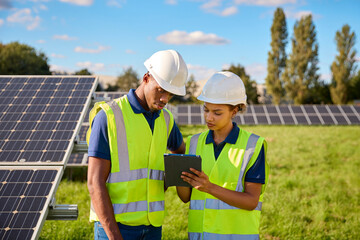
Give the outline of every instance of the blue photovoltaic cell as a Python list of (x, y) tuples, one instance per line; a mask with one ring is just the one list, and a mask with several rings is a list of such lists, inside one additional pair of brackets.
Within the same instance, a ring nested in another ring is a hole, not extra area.
[(241, 120), (240, 116), (235, 116), (234, 120), (233, 118), (233, 122), (234, 122), (239, 125), (240, 125), (244, 124), (241, 122)]
[(336, 114), (341, 114), (341, 112), (339, 108), (341, 106), (335, 105), (328, 105), (329, 108), (331, 113)]
[(265, 113), (264, 110), (264, 109), (262, 105), (253, 105), (254, 109), (254, 113), (256, 114), (260, 114), (258, 113), (263, 114)]
[(243, 124), (255, 124), (255, 121), (252, 115), (250, 114), (242, 116), (244, 117), (244, 121), (245, 123)]
[(284, 106), (279, 106), (279, 109), (282, 114), (290, 114), (291, 113), (288, 106), (286, 105)]
[(312, 125), (317, 125), (321, 124), (321, 122), (318, 116), (316, 115), (308, 115), (310, 121)]
[(303, 125), (308, 125), (308, 122), (305, 116), (303, 115), (297, 115), (299, 114), (295, 115), (296, 121), (297, 119), (298, 124)]
[(338, 106), (341, 107), (346, 114), (355, 114), (351, 107), (352, 106), (343, 105), (345, 106)]
[(198, 124), (196, 125), (202, 124), (201, 117), (200, 115), (196, 116), (191, 116), (191, 124)]
[(275, 106), (265, 105), (266, 108), (268, 113), (271, 114), (277, 114), (278, 113), (276, 107)]
[(291, 108), (294, 114), (303, 114), (303, 111), (300, 106), (291, 106)]
[(348, 125), (348, 123), (345, 118), (346, 117), (344, 117), (341, 115), (334, 115), (334, 116), (337, 121), (339, 125)]
[(324, 114), (329, 114), (329, 113), (325, 106), (321, 105), (314, 105), (314, 106), (318, 111), (321, 115)]
[(265, 125), (269, 124), (266, 116), (264, 115), (257, 114), (256, 117), (259, 125), (260, 124), (265, 124)]
[(186, 105), (179, 105), (177, 109), (178, 111), (178, 113), (188, 113), (188, 106)]
[(275, 115), (270, 115), (269, 118), (270, 116), (271, 124), (275, 125), (282, 124), (282, 123), (279, 116)]
[(322, 115), (322, 118), (325, 124), (330, 125), (336, 124), (335, 123), (330, 115)]
[(185, 116), (178, 116), (178, 120), (177, 123), (180, 124), (184, 124), (182, 125), (186, 124), (189, 124), (188, 120), (188, 116), (187, 115)]
[(290, 115), (282, 115), (283, 119), (285, 124), (290, 125), (296, 124), (295, 123), (292, 116)]
[(349, 115), (347, 116), (349, 120), (352, 124), (360, 124), (360, 121), (358, 117), (354, 115)]
[(201, 111), (201, 107), (203, 106), (199, 105), (192, 105), (190, 109), (191, 109), (191, 113), (196, 113), (194, 114), (199, 113), (200, 115)]

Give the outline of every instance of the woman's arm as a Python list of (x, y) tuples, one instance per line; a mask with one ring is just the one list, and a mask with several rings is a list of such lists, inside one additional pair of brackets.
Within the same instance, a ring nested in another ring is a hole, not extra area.
[[(208, 176), (203, 172), (197, 171), (196, 169), (190, 168), (190, 169), (194, 174), (183, 172), (181, 178), (190, 184), (196, 189), (200, 191), (208, 193), (228, 204), (234, 206), (238, 208), (249, 210), (254, 210), (258, 203), (261, 192), (262, 183), (245, 182), (244, 192), (238, 192), (227, 189), (217, 185), (210, 182)], [(181, 198), (179, 194), (178, 192), (179, 197)]]

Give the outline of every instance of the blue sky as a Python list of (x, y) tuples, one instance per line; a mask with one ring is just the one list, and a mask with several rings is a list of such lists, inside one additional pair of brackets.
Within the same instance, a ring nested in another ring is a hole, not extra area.
[(180, 52), (188, 66), (190, 73), (194, 75), (196, 80), (202, 80), (232, 64), (242, 64), (250, 76), (259, 83), (263, 83), (266, 76), (267, 56), (270, 46), (271, 36), (270, 31), (274, 12), (277, 7), (282, 7), (286, 14), (289, 37), (287, 52), (291, 51), (291, 38), (295, 21), (307, 14), (312, 14), (317, 33), (317, 40), (319, 44), (319, 73), (322, 79), (329, 81), (331, 77), (330, 66), (336, 55), (335, 33), (340, 30), (344, 24), (348, 24), (357, 36), (357, 59), (360, 60), (360, 0), (203, 0), (102, 0), (0, 0), (0, 41), (5, 44), (14, 41), (24, 43), (44, 52), (48, 56), (51, 69), (72, 72), (87, 68), (95, 74), (116, 76), (122, 73), (124, 69), (130, 66), (141, 76), (145, 73), (144, 61), (158, 50), (174, 49)]

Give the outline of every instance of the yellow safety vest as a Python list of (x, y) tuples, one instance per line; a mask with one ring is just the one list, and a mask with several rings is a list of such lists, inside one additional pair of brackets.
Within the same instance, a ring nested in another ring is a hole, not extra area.
[[(155, 121), (153, 132), (143, 114), (135, 114), (132, 109), (127, 97), (127, 95), (108, 103), (102, 102), (96, 103), (90, 114), (89, 119), (90, 127), (87, 134), (87, 142), (89, 143), (92, 122), (97, 113), (102, 109), (106, 112), (108, 127), (108, 135), (111, 158), (111, 169), (106, 184), (113, 207), (116, 221), (126, 225), (134, 226), (141, 225), (152, 225), (157, 227), (162, 225), (164, 216), (164, 160), (163, 156), (167, 147), (167, 140), (173, 126), (174, 122), (172, 114), (166, 109), (160, 112), (160, 116)], [(90, 215), (90, 221), (99, 221), (92, 207)]]
[[(263, 195), (268, 179), (268, 174), (269, 168), (266, 162), (265, 170), (266, 174), (265, 184), (262, 185), (262, 191), (259, 200), (258, 206), (252, 211), (241, 209), (230, 205), (220, 200), (209, 194), (200, 191), (193, 188), (190, 201), (188, 235), (190, 240), (199, 240), (204, 239), (208, 240), (215, 239), (224, 239), (228, 240), (235, 239), (259, 239), (259, 230), (260, 218)], [(216, 161), (214, 154), (213, 144), (206, 144), (206, 138), (210, 131), (208, 131), (192, 136), (187, 139), (186, 152), (192, 154), (201, 155), (202, 159), (202, 169), (209, 177), (210, 182), (231, 190), (240, 192), (244, 192), (244, 181), (246, 173), (250, 167), (254, 164), (260, 152), (263, 144), (266, 155), (267, 144), (264, 138), (240, 129), (238, 138), (235, 144), (226, 143), (222, 151)]]

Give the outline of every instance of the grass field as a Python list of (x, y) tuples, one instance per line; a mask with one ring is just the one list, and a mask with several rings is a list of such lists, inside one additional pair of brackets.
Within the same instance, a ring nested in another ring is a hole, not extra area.
[[(323, 126), (313, 127), (281, 126), (244, 126), (243, 128), (249, 131), (265, 137), (268, 142), (268, 159), (271, 169), (269, 182), (264, 199), (261, 223), (261, 239), (360, 239), (360, 126)], [(56, 195), (57, 204), (78, 204), (79, 210), (79, 217), (77, 221), (46, 221), (41, 233), (40, 239), (93, 239), (93, 227), (88, 221), (90, 199), (87, 191), (86, 182), (62, 180)], [(170, 188), (166, 193), (166, 202), (167, 212), (163, 229), (163, 239), (187, 239), (187, 211), (188, 205), (183, 204), (176, 196), (174, 188)], [(203, 131), (205, 127), (187, 126), (182, 126), (181, 131), (185, 136)]]

